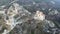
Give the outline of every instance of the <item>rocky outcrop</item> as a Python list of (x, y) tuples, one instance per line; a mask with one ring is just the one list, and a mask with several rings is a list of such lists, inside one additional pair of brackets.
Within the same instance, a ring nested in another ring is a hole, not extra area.
[[(16, 0), (10, 3), (8, 5), (1, 6), (1, 8), (0, 8), (0, 34), (60, 34), (60, 28), (59, 27), (60, 27), (60, 24), (58, 22), (55, 21), (59, 21), (60, 22), (60, 16), (59, 16), (60, 14), (59, 11), (58, 11), (59, 9), (58, 10), (55, 8), (53, 6), (51, 7), (51, 5), (54, 5), (55, 3), (54, 1), (51, 1), (51, 3), (49, 3), (50, 1), (47, 1), (48, 2), (41, 0), (42, 2), (40, 2), (40, 0), (38, 0), (36, 1), (36, 0), (19, 0), (19, 1), (17, 0), (17, 2), (15, 2)], [(54, 11), (53, 8), (54, 8)], [(56, 27), (59, 26), (59, 27)], [(50, 5), (50, 6), (49, 5)], [(56, 9), (56, 10), (55, 9)]]

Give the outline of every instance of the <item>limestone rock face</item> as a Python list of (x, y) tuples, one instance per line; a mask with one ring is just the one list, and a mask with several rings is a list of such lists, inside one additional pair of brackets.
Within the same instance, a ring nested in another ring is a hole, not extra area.
[[(16, 24), (25, 22), (26, 21), (30, 18), (30, 14), (32, 13), (29, 12), (21, 6), (19, 4), (15, 3), (14, 3), (8, 8), (10, 9), (5, 9), (8, 11), (3, 11), (4, 13), (3, 12), (0, 20), (1, 22), (0, 23), (3, 22), (5, 22), (1, 24), (1, 28), (3, 26), (7, 28), (3, 30), (2, 34), (6, 34), (12, 30), (16, 25)], [(5, 12), (6, 12), (6, 13), (5, 14)], [(4, 16), (3, 17), (3, 15), (4, 15)], [(3, 20), (2, 21), (2, 19), (3, 19)]]
[[(59, 11), (60, 11), (60, 8), (58, 8), (56, 9), (56, 7), (55, 6), (59, 3), (55, 3), (55, 1), (54, 0), (53, 1), (52, 0), (45, 0), (45, 1), (44, 0), (8, 0), (9, 2), (6, 1), (4, 0), (0, 0), (0, 3), (2, 3), (3, 6), (0, 6), (0, 34), (60, 34), (60, 12)], [(5, 3), (7, 3), (6, 6)], [(57, 7), (59, 7), (59, 5)], [(58, 23), (57, 21), (59, 21)], [(3, 3), (4, 3), (4, 6)], [(2, 2), (1, 1), (2, 1)], [(12, 2), (11, 1), (12, 1)], [(42, 2), (41, 1), (42, 1)], [(11, 2), (11, 3), (10, 3)], [(53, 5), (53, 6), (52, 6)], [(55, 7), (55, 8), (54, 8)]]
[(45, 19), (45, 15), (42, 13), (44, 12), (36, 11), (36, 13), (34, 17), (34, 19), (41, 20), (43, 21)]

